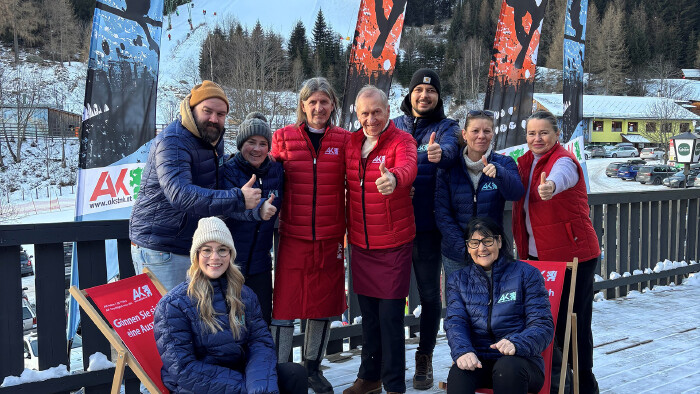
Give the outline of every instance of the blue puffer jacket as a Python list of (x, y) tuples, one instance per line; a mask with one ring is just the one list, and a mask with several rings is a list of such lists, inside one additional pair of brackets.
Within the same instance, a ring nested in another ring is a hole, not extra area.
[(223, 330), (212, 334), (200, 320), (195, 301), (187, 295), (188, 280), (178, 285), (161, 299), (156, 308), (154, 318), (154, 332), (157, 348), (163, 362), (161, 373), (163, 383), (172, 393), (278, 393), (276, 369), (276, 358), (272, 337), (262, 316), (257, 298), (250, 288), (243, 286), (241, 297), (245, 307), (244, 320), (245, 326), (241, 331), (240, 338), (234, 340), (230, 327), (224, 295), (227, 285), (224, 279), (211, 280), (213, 288), (212, 302)]
[[(262, 198), (257, 208), (234, 214), (232, 218), (226, 219), (226, 223), (232, 234), (237, 253), (235, 262), (246, 277), (272, 270), (272, 263), (270, 251), (272, 247), (274, 225), (281, 209), (283, 186), (283, 167), (281, 163), (277, 163), (267, 159), (257, 169), (252, 166), (238, 153), (225, 163), (223, 186), (226, 189), (242, 187), (255, 174), (257, 179), (253, 187), (260, 188), (262, 192)], [(259, 215), (262, 204), (272, 195), (276, 196), (272, 203), (277, 209), (277, 213), (267, 221), (262, 220)]]
[(439, 169), (437, 177), (437, 184), (435, 198), (435, 214), (438, 227), (442, 235), (442, 254), (452, 260), (461, 261), (465, 258), (466, 249), (463, 236), (464, 232), (469, 221), (474, 217), (489, 217), (502, 226), (505, 200), (516, 201), (522, 197), (524, 190), (515, 161), (507, 156), (493, 153), (486, 159), (496, 167), (496, 178), (491, 178), (482, 174), (478, 184), (475, 189), (469, 175), (466, 164), (462, 155), (459, 161), (462, 165), (456, 165), (447, 170)]
[(200, 218), (214, 216), (230, 216), (235, 212), (243, 212), (245, 208), (245, 201), (240, 189), (220, 190), (222, 174), (219, 168), (223, 163), (223, 137), (214, 147), (189, 131), (179, 119), (173, 122), (152, 141), (147, 162), (142, 174), (139, 194), (131, 214), (129, 236), (132, 242), (142, 247), (175, 254), (188, 255), (194, 232)]
[(492, 265), (492, 279), (490, 280), (482, 267), (472, 262), (462, 269), (455, 272), (449, 277), (447, 287), (447, 311), (444, 326), (454, 362), (465, 353), (474, 352), (480, 360), (501, 358), (502, 354), (489, 346), (506, 337), (516, 348), (516, 355), (533, 359), (544, 373), (544, 362), (541, 354), (553, 339), (554, 329), (548, 294), (545, 288), (543, 276), (537, 269), (522, 261), (508, 261), (500, 257)]
[[(436, 229), (436, 220), (434, 210), (434, 200), (436, 184), (436, 173), (438, 168), (446, 169), (452, 167), (458, 159), (459, 153), (457, 143), (457, 136), (460, 130), (457, 121), (445, 117), (443, 107), (442, 99), (439, 99), (437, 107), (430, 116), (417, 118), (412, 115), (410, 100), (410, 95), (407, 95), (400, 107), (405, 114), (393, 119), (396, 127), (405, 131), (412, 135), (417, 143), (417, 154), (418, 174), (413, 184), (415, 191), (412, 199), (417, 232), (432, 231)], [(432, 132), (436, 132), (435, 142), (440, 144), (442, 151), (442, 157), (440, 163), (432, 163), (428, 161), (427, 152), (427, 146)]]

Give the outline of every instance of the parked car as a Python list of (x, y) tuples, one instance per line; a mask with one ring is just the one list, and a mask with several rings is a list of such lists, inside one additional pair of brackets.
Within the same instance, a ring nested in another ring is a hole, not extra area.
[[(677, 172), (663, 180), (663, 184), (668, 187), (675, 188), (684, 188), (686, 185), (686, 179), (685, 174), (683, 170)], [(695, 169), (691, 169), (688, 175), (687, 184), (690, 187), (694, 186), (697, 176), (700, 172), (700, 169), (696, 168)]]
[[(25, 360), (24, 364), (25, 368), (36, 370), (39, 370), (38, 353), (38, 342), (36, 333), (32, 333), (24, 336), (23, 340), (24, 344), (24, 354)], [(73, 340), (69, 357), (70, 369), (72, 371), (83, 369), (82, 356), (82, 338), (78, 335), (76, 335)]]
[(618, 170), (617, 177), (623, 180), (636, 180), (637, 173), (640, 167), (639, 165), (631, 164), (625, 164), (620, 166)]
[(71, 275), (72, 263), (72, 257), (73, 243), (69, 242), (64, 242), (64, 261), (65, 283), (65, 287), (67, 290), (70, 286)]
[(663, 180), (678, 171), (676, 168), (668, 165), (659, 164), (657, 165), (647, 165), (643, 166), (638, 170), (637, 179), (641, 184), (651, 183), (655, 185), (661, 185)]
[(619, 146), (608, 152), (607, 151), (606, 157), (610, 157), (614, 158), (621, 157), (636, 157), (640, 154), (634, 146), (630, 146), (622, 145), (624, 146)]
[(31, 305), (28, 301), (23, 299), (22, 302), (23, 324), (23, 331), (29, 331), (36, 328), (37, 324), (36, 313)]
[(29, 301), (28, 298), (26, 291), (27, 289), (28, 291), (28, 287), (23, 287), (22, 290), (22, 299), (27, 301), (27, 302)]
[(618, 169), (619, 171), (620, 166), (627, 164), (623, 162), (613, 162), (609, 164), (608, 165), (605, 172), (607, 177), (617, 177)]
[(589, 146), (584, 149), (585, 159), (589, 159), (597, 157), (605, 157), (606, 153), (604, 147), (600, 146)]
[(644, 160), (642, 159), (631, 159), (626, 162), (626, 163), (632, 165), (645, 165), (648, 163)]
[(640, 153), (640, 158), (645, 159), (657, 160), (661, 160), (664, 158), (665, 152), (663, 149), (659, 148), (643, 148)]
[(26, 252), (23, 250), (20, 251), (21, 274), (23, 276), (29, 275), (33, 275), (34, 273), (31, 260), (29, 259), (33, 257), (34, 256), (28, 256)]

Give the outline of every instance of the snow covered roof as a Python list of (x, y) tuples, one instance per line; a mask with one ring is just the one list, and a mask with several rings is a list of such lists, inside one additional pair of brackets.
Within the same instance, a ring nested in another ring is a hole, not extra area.
[(700, 69), (683, 69), (681, 70), (685, 78), (700, 78)]
[[(700, 121), (700, 116), (694, 114), (676, 103), (671, 99), (660, 97), (609, 96), (593, 95), (584, 95), (583, 100), (584, 118), (636, 119), (652, 119), (659, 116), (652, 116), (657, 111), (653, 110), (660, 105), (669, 105), (671, 109), (672, 115), (670, 118), (680, 120), (696, 120)], [(535, 93), (533, 98), (537, 102), (558, 117), (563, 116), (562, 94)]]
[(682, 79), (650, 79), (646, 85), (647, 95), (651, 97), (656, 97), (660, 96), (667, 97), (677, 100), (692, 101), (700, 101), (700, 80)]
[(634, 143), (650, 143), (650, 141), (644, 137), (638, 134), (621, 134), (621, 137), (627, 141), (627, 142)]

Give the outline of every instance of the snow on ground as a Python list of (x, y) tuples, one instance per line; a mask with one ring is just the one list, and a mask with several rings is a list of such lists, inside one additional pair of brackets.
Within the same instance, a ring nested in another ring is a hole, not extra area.
[[(605, 176), (605, 170), (607, 165), (613, 162), (626, 162), (629, 158), (595, 158), (586, 161), (589, 178), (591, 193), (609, 193), (635, 191), (674, 190), (662, 185), (656, 185), (644, 184), (634, 181), (623, 180)], [(646, 161), (649, 163), (663, 163), (654, 161)]]

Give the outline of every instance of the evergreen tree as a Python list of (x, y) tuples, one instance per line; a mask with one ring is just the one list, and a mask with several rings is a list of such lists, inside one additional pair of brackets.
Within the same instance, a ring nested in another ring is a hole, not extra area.
[(642, 4), (638, 4), (633, 10), (628, 21), (625, 38), (629, 52), (630, 66), (633, 68), (639, 68), (644, 66), (650, 59), (650, 52), (647, 29), (648, 23), (648, 19), (646, 11)]
[(625, 17), (624, 12), (617, 4), (610, 2), (602, 19), (600, 30), (605, 33), (598, 35), (593, 45), (596, 55), (596, 60), (592, 65), (591, 70), (593, 74), (591, 78), (595, 89), (602, 94), (609, 95), (618, 95), (624, 92), (626, 88), (625, 79), (627, 75), (629, 60), (628, 50), (624, 42), (623, 22)]
[(311, 75), (312, 69), (312, 63), (310, 57), (310, 50), (308, 41), (306, 37), (306, 29), (304, 24), (299, 20), (291, 32), (288, 44), (288, 56), (291, 63), (298, 61), (302, 77), (302, 79), (306, 79)]
[(313, 35), (314, 55), (314, 74), (321, 76), (327, 70), (329, 63), (329, 57), (331, 54), (327, 53), (330, 40), (328, 28), (321, 9), (319, 9), (312, 34)]

